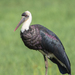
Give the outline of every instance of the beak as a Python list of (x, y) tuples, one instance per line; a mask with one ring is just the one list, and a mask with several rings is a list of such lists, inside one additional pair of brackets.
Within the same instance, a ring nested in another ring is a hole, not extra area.
[(14, 31), (16, 31), (19, 26), (25, 21), (25, 17), (22, 17), (22, 18), (18, 24)]

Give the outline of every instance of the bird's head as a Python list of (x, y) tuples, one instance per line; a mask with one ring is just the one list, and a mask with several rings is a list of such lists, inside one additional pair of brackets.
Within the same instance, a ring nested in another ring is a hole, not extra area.
[[(28, 23), (26, 25), (28, 25), (28, 27), (32, 20), (32, 16), (31, 16), (31, 13), (29, 11), (26, 11), (22, 14), (22, 17), (20, 21), (14, 31), (16, 31), (18, 27), (19, 27), (21, 24), (24, 23), (24, 26), (26, 22)], [(27, 26), (26, 26), (27, 27)]]

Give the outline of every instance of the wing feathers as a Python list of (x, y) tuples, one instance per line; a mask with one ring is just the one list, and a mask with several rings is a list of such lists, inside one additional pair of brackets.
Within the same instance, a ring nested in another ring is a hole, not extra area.
[(60, 64), (66, 68), (68, 73), (70, 73), (70, 63), (68, 58), (64, 50), (64, 48), (60, 41), (58, 40), (53, 36), (53, 37), (49, 34), (42, 31), (40, 31), (40, 34), (42, 38), (42, 44), (43, 48), (48, 52), (46, 53), (50, 53), (54, 54), (55, 57), (54, 57)]

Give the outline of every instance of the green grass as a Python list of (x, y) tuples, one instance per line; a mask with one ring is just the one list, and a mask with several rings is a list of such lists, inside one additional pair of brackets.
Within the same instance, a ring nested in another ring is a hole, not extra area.
[[(74, 75), (75, 71), (75, 53), (74, 49), (75, 49), (75, 16), (75, 0), (40, 0), (42, 1), (38, 0), (0, 0), (0, 75), (45, 75), (44, 62), (42, 54), (37, 51), (31, 50), (24, 46), (24, 45), (20, 37), (20, 30), (21, 26), (15, 33), (14, 30), (16, 26), (20, 20), (21, 19), (21, 15), (24, 11), (28, 10), (32, 13), (33, 19), (31, 24), (40, 24), (46, 27), (51, 30), (58, 35), (58, 36), (61, 40), (65, 48), (67, 54), (71, 62), (72, 74), (73, 75)], [(61, 75), (56, 65), (49, 61), (48, 75)]]

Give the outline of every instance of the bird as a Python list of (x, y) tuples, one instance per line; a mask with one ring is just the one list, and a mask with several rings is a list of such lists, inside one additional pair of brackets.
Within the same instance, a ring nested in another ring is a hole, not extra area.
[(47, 28), (39, 24), (30, 25), (32, 21), (32, 15), (30, 11), (24, 11), (26, 12), (22, 13), (21, 17), (22, 15), (22, 17), (20, 21), (16, 27), (14, 31), (16, 31), (21, 24), (23, 24), (21, 29), (20, 34), (21, 37), (23, 42), (24, 42), (25, 46), (26, 46), (31, 50), (36, 50), (37, 52), (37, 50), (42, 53), (43, 57), (44, 57), (45, 65), (45, 75), (47, 75), (48, 69), (48, 59), (52, 61), (53, 63), (57, 65), (59, 70), (61, 74), (65, 74), (68, 73), (66, 74), (71, 75), (71, 65), (68, 57), (65, 51), (65, 49), (62, 43), (55, 33), (50, 30)]

